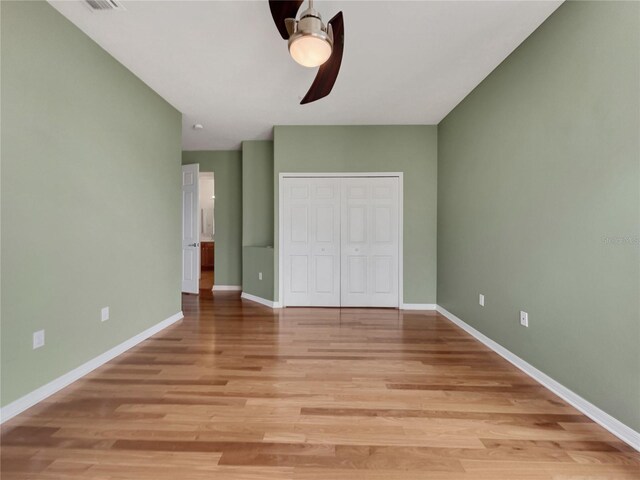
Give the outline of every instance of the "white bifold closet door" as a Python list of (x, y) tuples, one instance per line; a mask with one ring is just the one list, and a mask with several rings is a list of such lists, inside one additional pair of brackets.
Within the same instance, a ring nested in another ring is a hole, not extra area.
[(398, 177), (371, 177), (369, 178), (341, 178), (341, 196), (342, 200), (341, 217), (341, 306), (352, 306), (399, 307), (399, 224)]
[(283, 254), (284, 305), (289, 306), (348, 306), (399, 307), (399, 181), (397, 177), (330, 177), (326, 178), (285, 178), (283, 182)]
[(332, 178), (288, 178), (284, 183), (284, 234), (285, 238), (284, 281), (286, 306), (340, 306), (340, 183)]

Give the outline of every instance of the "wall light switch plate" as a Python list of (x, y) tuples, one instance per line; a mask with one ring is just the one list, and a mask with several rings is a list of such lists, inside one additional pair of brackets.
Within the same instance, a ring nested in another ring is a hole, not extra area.
[(481, 306), (485, 306), (485, 296), (483, 294), (479, 294), (479, 305)]
[(262, 272), (259, 272), (258, 275), (258, 279), (261, 280), (262, 280)]
[(523, 311), (520, 311), (520, 324), (525, 327), (527, 327), (529, 326), (528, 319), (528, 313)]
[(40, 330), (33, 333), (33, 349), (36, 349), (41, 347), (45, 345), (45, 330)]
[(101, 309), (101, 321), (103, 321), (103, 322), (109, 319), (109, 307), (105, 307)]

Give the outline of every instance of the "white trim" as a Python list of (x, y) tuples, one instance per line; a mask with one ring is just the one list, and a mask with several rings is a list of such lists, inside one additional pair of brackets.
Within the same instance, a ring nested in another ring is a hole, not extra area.
[(240, 285), (215, 285), (212, 287), (212, 291), (242, 291), (242, 286)]
[(281, 308), (280, 303), (269, 300), (244, 292), (241, 294), (241, 298), (261, 304), (270, 308), (276, 309), (277, 308)]
[(181, 311), (136, 335), (61, 376), (14, 401), (5, 406), (0, 409), (0, 423), (3, 423), (19, 414), (69, 385), (99, 367), (143, 341), (185, 317)]
[(278, 282), (279, 286), (278, 299), (278, 303), (284, 306), (284, 279), (283, 275), (284, 269), (284, 224), (283, 220), (284, 214), (284, 206), (283, 183), (285, 176), (282, 172), (279, 176), (278, 197), (279, 204), (278, 229), (279, 233), (278, 240), (278, 276), (279, 274)]
[(398, 261), (398, 302), (401, 307), (404, 303), (404, 284), (403, 280), (404, 276), (404, 254), (403, 250), (404, 240), (404, 194), (403, 173), (399, 172), (397, 175), (398, 179), (398, 186), (399, 190), (398, 195), (398, 207), (399, 211), (398, 213), (399, 217), (398, 232), (399, 236), (398, 253), (399, 256)]
[(279, 173), (278, 194), (279, 210), (278, 223), (279, 221), (278, 230), (279, 234), (278, 241), (278, 271), (279, 277), (278, 281), (279, 291), (277, 304), (284, 306), (284, 279), (282, 274), (284, 270), (284, 248), (282, 240), (284, 237), (284, 222), (282, 221), (284, 209), (283, 182), (284, 178), (318, 178), (327, 177), (336, 178), (383, 177), (393, 177), (398, 178), (399, 200), (398, 206), (399, 212), (399, 247), (398, 270), (399, 277), (398, 282), (398, 303), (400, 307), (404, 304), (404, 285), (403, 281), (404, 275), (403, 267), (404, 263), (404, 225), (403, 221), (404, 215), (404, 195), (403, 172), (335, 172), (313, 173), (284, 173)]
[(313, 173), (303, 172), (282, 172), (278, 175), (282, 178), (323, 178), (321, 177), (330, 178), (348, 178), (371, 177), (401, 177), (404, 172), (317, 172)]
[(400, 308), (400, 309), (405, 310), (436, 310), (436, 304), (405, 304), (403, 303)]
[(635, 449), (640, 451), (640, 433), (629, 427), (561, 384), (480, 332), (450, 312), (438, 305), (436, 310), (454, 323), (532, 378), (600, 425)]

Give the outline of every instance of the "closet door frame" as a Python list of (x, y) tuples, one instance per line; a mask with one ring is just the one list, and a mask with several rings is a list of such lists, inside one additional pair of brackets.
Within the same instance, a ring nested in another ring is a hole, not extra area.
[(278, 206), (279, 217), (278, 218), (278, 232), (279, 236), (278, 241), (278, 298), (275, 306), (280, 307), (284, 307), (284, 255), (284, 221), (283, 223), (285, 201), (283, 193), (284, 189), (283, 183), (285, 178), (350, 178), (373, 177), (393, 177), (398, 178), (398, 227), (399, 231), (398, 272), (398, 295), (399, 309), (404, 303), (403, 272), (403, 238), (404, 234), (403, 217), (403, 201), (404, 197), (403, 182), (403, 172), (332, 172), (314, 173), (289, 172), (285, 173), (279, 173)]

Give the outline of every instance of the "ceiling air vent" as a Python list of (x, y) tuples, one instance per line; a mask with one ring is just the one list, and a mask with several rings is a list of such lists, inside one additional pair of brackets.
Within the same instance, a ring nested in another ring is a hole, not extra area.
[(124, 8), (120, 3), (115, 0), (85, 0), (89, 7), (94, 11), (122, 10), (124, 10)]

